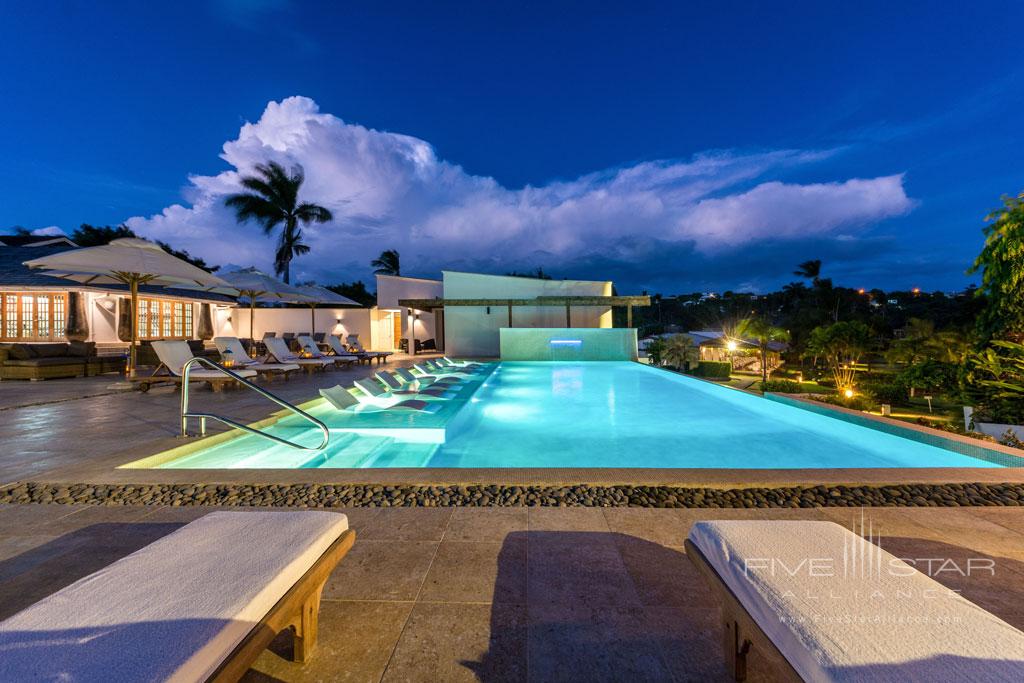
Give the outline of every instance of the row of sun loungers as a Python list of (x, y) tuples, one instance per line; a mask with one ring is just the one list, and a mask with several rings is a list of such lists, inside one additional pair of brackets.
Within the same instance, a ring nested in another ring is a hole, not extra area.
[[(389, 352), (351, 352), (336, 335), (326, 335), (325, 345), (329, 353), (325, 353), (309, 335), (298, 335), (297, 341), (302, 351), (298, 353), (292, 352), (284, 338), (270, 337), (263, 338), (267, 353), (263, 358), (251, 358), (237, 337), (215, 337), (214, 342), (224, 366), (243, 379), (250, 379), (260, 376), (269, 378), (286, 377), (300, 369), (309, 373), (330, 368), (346, 368), (358, 363), (385, 362)], [(186, 342), (168, 340), (151, 343), (160, 363), (151, 375), (130, 378), (145, 392), (154, 384), (181, 382), (184, 365), (194, 357)], [(190, 380), (209, 383), (215, 390), (236, 381), (231, 377), (209, 367), (195, 367), (190, 372)]]
[[(0, 680), (21, 681), (180, 680), (237, 681), (281, 630), (293, 630), (293, 660), (301, 662), (311, 657), (317, 637), (320, 596), (327, 579), (356, 540), (345, 515), (322, 511), (212, 512), (0, 622)], [(689, 558), (705, 576), (721, 608), (726, 665), (732, 677), (801, 681), (1024, 681), (1024, 633), (849, 530), (829, 521), (705, 521), (694, 524), (684, 544)], [(748, 661), (757, 662), (763, 670), (747, 672)]]
[(321, 396), (338, 410), (359, 411), (393, 410), (398, 411), (435, 412), (440, 409), (440, 404), (431, 400), (446, 400), (457, 397), (466, 386), (464, 382), (467, 377), (485, 370), (480, 364), (461, 364), (446, 358), (415, 365), (420, 375), (414, 374), (406, 368), (399, 368), (394, 371), (378, 371), (373, 377), (356, 380), (352, 390), (340, 385), (319, 390)]
[(262, 340), (264, 345), (268, 345), (268, 340), (276, 339), (284, 342), (286, 347), (292, 347), (293, 343), (298, 345), (303, 351), (329, 351), (336, 355), (345, 355), (354, 356), (360, 362), (365, 362), (369, 363), (375, 360), (380, 364), (385, 362), (394, 352), (386, 351), (370, 351), (365, 349), (359, 339), (357, 334), (348, 335), (346, 342), (342, 343), (338, 336), (322, 333), (311, 334), (307, 333), (285, 333), (279, 338), (275, 332), (266, 332)]

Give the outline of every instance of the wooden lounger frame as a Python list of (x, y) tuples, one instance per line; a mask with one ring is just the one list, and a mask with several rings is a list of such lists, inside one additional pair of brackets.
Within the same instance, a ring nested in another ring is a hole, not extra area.
[[(143, 393), (147, 392), (151, 386), (161, 384), (171, 384), (180, 385), (182, 381), (182, 376), (171, 373), (165, 365), (160, 363), (151, 375), (127, 377), (129, 381), (138, 384)], [(228, 385), (236, 383), (235, 379), (226, 375), (219, 377), (194, 377), (189, 381), (208, 383), (213, 390), (218, 390)], [(162, 370), (167, 374), (161, 374)]]
[(294, 631), (293, 650), (293, 662), (304, 662), (309, 659), (316, 644), (318, 632), (318, 619), (322, 590), (330, 575), (352, 546), (356, 537), (355, 530), (349, 529), (342, 534), (272, 608), (207, 680), (212, 683), (233, 683), (241, 678), (249, 669), (252, 664), (281, 631), (291, 627)]
[(684, 543), (686, 554), (709, 583), (719, 603), (723, 633), (723, 653), (728, 674), (737, 682), (746, 681), (748, 656), (753, 650), (757, 659), (766, 661), (774, 674), (776, 680), (799, 682), (803, 680), (781, 652), (756, 622), (697, 546), (688, 539)]

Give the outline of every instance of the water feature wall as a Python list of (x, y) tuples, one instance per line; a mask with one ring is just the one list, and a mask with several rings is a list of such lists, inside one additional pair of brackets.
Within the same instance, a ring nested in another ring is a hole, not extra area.
[(500, 359), (508, 361), (628, 361), (637, 359), (637, 337), (635, 328), (500, 328)]

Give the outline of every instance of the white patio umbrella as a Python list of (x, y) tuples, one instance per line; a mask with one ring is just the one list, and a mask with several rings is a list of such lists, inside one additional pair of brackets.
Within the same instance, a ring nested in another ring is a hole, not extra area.
[(311, 310), (311, 334), (315, 333), (315, 309), (318, 304), (334, 306), (349, 306), (360, 307), (361, 304), (319, 285), (300, 285), (295, 287), (312, 300), (306, 302), (309, 306)]
[(222, 279), (234, 290), (234, 294), (240, 298), (248, 301), (250, 305), (250, 349), (254, 348), (254, 329), (256, 302), (261, 301), (265, 302), (274, 301), (285, 303), (308, 303), (312, 298), (296, 287), (285, 283), (266, 274), (254, 267), (250, 267), (222, 274)]
[(136, 364), (136, 348), (138, 341), (138, 287), (143, 284), (166, 285), (200, 288), (209, 291), (231, 291), (226, 282), (214, 275), (168, 253), (155, 243), (139, 238), (120, 238), (102, 246), (74, 249), (23, 262), (28, 267), (47, 271), (46, 275), (68, 279), (85, 284), (127, 284), (130, 290), (132, 311), (130, 348), (128, 370), (129, 375), (134, 375)]

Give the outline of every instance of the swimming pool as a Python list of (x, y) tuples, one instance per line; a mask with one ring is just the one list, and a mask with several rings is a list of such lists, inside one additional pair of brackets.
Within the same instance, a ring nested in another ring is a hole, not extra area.
[[(378, 468), (411, 467), (468, 468), (682, 468), (803, 469), (841, 468), (998, 467), (1007, 465), (1014, 456), (938, 438), (933, 440), (948, 447), (921, 442), (911, 431), (902, 436), (855, 423), (840, 414), (824, 414), (631, 362), (504, 362), (467, 394), (450, 402), (438, 413), (420, 418), (375, 416), (380, 423), (356, 430), (323, 401), (309, 409), (328, 424), (332, 432), (331, 444), (319, 454), (303, 453), (247, 435), (152, 466), (176, 468)], [(307, 427), (287, 418), (269, 429), (289, 438), (300, 438)]]

